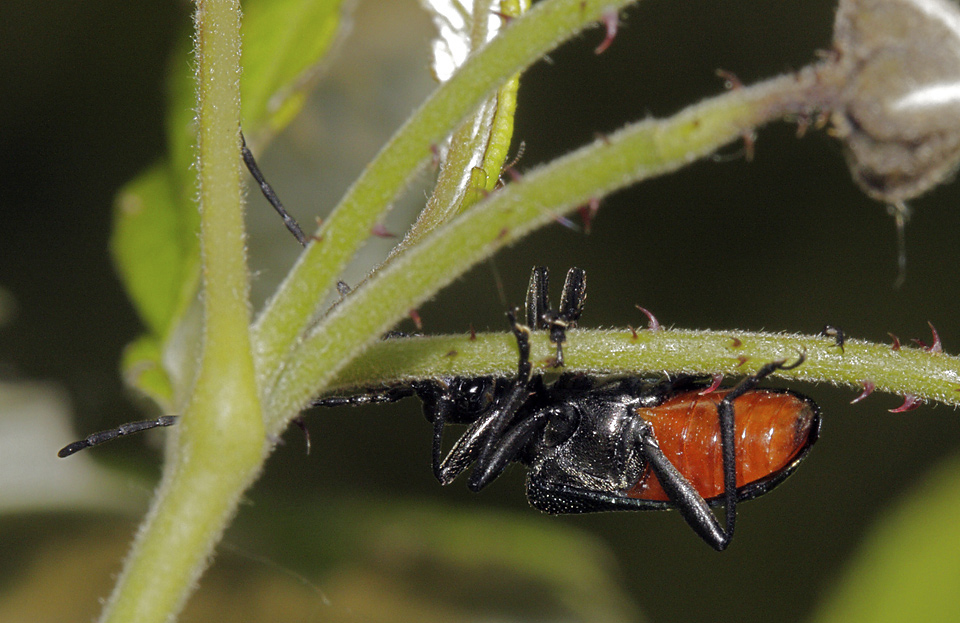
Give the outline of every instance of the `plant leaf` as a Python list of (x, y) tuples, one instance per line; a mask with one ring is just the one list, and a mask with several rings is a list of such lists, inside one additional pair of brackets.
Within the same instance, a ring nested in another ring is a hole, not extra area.
[(848, 621), (896, 622), (905, 620), (943, 621), (956, 619), (956, 597), (960, 592), (960, 532), (957, 521), (960, 511), (960, 457), (954, 457), (941, 466), (911, 495), (888, 514), (866, 539), (863, 547), (839, 584), (814, 619), (819, 622)]
[(195, 272), (198, 247), (188, 242), (189, 234), (199, 224), (196, 209), (189, 212), (178, 209), (178, 192), (169, 167), (164, 164), (157, 164), (148, 169), (122, 189), (116, 199), (111, 250), (122, 280), (141, 317), (152, 334), (161, 336), (166, 333), (170, 319), (175, 315), (183, 286), (190, 272)]
[[(195, 200), (194, 159), (195, 130), (194, 125), (195, 90), (191, 38), (185, 33), (173, 56), (168, 84), (167, 136), (170, 153), (123, 188), (117, 196), (111, 250), (119, 274), (152, 339), (140, 342), (124, 354), (123, 370), (133, 384), (156, 399), (169, 400), (172, 392), (160, 359), (173, 329), (196, 295), (199, 284), (199, 216)], [(288, 124), (301, 107), (309, 89), (319, 74), (319, 63), (335, 41), (345, 10), (343, 0), (252, 0), (245, 4), (246, 17), (243, 27), (246, 66), (241, 83), (243, 102), (243, 122), (248, 138), (255, 135), (262, 142)]]
[(345, 9), (343, 0), (261, 0), (245, 3), (245, 16), (243, 25), (244, 65), (241, 86), (243, 125), (249, 139), (264, 130), (274, 133), (285, 127), (300, 110), (308, 92), (320, 73), (319, 63), (336, 42)]
[(123, 353), (121, 365), (127, 384), (138, 389), (150, 397), (166, 412), (173, 412), (173, 390), (170, 378), (159, 364), (161, 360), (163, 348), (159, 340), (151, 334), (143, 334), (126, 346)]

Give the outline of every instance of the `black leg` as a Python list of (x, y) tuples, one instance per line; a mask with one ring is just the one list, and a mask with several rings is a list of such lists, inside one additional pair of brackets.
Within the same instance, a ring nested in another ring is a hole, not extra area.
[(455, 404), (452, 397), (449, 393), (440, 393), (439, 395), (431, 396), (429, 404), (422, 394), (420, 399), (424, 399), (424, 412), (428, 420), (432, 423), (434, 428), (432, 448), (432, 471), (439, 482), (444, 483), (441, 459), (442, 443), (442, 436), (444, 428), (449, 421), (455, 408)]
[(735, 417), (734, 400), (757, 387), (762, 380), (778, 370), (787, 370), (795, 368), (802, 364), (805, 359), (805, 355), (801, 354), (796, 361), (788, 366), (784, 360), (775, 361), (764, 365), (753, 375), (745, 378), (730, 391), (718, 405), (718, 411), (720, 422), (724, 478), (724, 485), (726, 532), (726, 543), (732, 538), (735, 526), (737, 500), (735, 434)]
[[(478, 417), (467, 429), (454, 446), (440, 465), (439, 479), (442, 484), (449, 484), (473, 462), (478, 459), (483, 465), (489, 461), (506, 428), (529, 397), (529, 388), (532, 376), (532, 366), (529, 360), (529, 328), (517, 322), (515, 312), (509, 312), (508, 317), (518, 344), (519, 356), (517, 377), (513, 384), (489, 410)], [(475, 485), (472, 473), (469, 485), (473, 489)]]
[(271, 205), (282, 218), (286, 227), (302, 246), (306, 246), (306, 239), (301, 229), (295, 219), (287, 212), (274, 191), (264, 177), (258, 166), (252, 153), (247, 146), (242, 131), (241, 134), (241, 152), (243, 160), (247, 168), (258, 184), (262, 193)]
[(735, 532), (737, 502), (735, 424), (734, 400), (757, 387), (760, 382), (775, 371), (795, 368), (805, 360), (802, 354), (796, 362), (788, 366), (781, 360), (766, 364), (755, 374), (744, 379), (728, 392), (718, 406), (718, 413), (721, 437), (724, 486), (725, 524), (722, 528), (704, 499), (663, 454), (658, 445), (649, 424), (641, 427), (638, 434), (644, 456), (670, 500), (688, 523), (706, 542), (719, 551), (724, 550), (729, 544)]
[(544, 319), (544, 315), (551, 309), (549, 298), (549, 272), (547, 268), (540, 266), (532, 269), (527, 292), (525, 309), (526, 325), (534, 330), (546, 329), (548, 326)]
[(557, 347), (556, 366), (563, 366), (563, 345), (566, 340), (566, 330), (575, 326), (582, 312), (586, 296), (586, 274), (581, 268), (571, 268), (567, 273), (561, 298), (559, 311), (552, 308), (549, 299), (549, 275), (546, 267), (533, 267), (526, 297), (526, 318), (527, 326), (534, 330), (550, 330), (550, 342)]
[(581, 316), (586, 297), (586, 273), (580, 268), (571, 268), (567, 273), (561, 298), (559, 313), (552, 319), (550, 329), (550, 341), (557, 345), (557, 366), (563, 366), (563, 352), (562, 347), (566, 340), (566, 329), (576, 326), (576, 322)]
[[(694, 487), (677, 469), (660, 449), (649, 423), (638, 419), (636, 437), (644, 457), (673, 505), (678, 509), (682, 516), (700, 537), (717, 550), (722, 551), (727, 547), (733, 535), (734, 524), (730, 506), (726, 510), (726, 529), (722, 528), (705, 500)], [(733, 491), (734, 504), (733, 508), (735, 513), (736, 485), (728, 491)], [(727, 465), (725, 453), (724, 458), (725, 478)], [(730, 495), (726, 501), (730, 504)]]
[[(491, 482), (502, 470), (506, 463), (505, 461), (496, 473), (491, 476), (488, 468), (499, 460), (495, 458), (505, 440), (504, 436), (508, 426), (529, 398), (532, 375), (532, 365), (529, 359), (530, 350), (529, 341), (529, 328), (516, 322), (515, 312), (511, 311), (508, 316), (519, 349), (518, 374), (515, 383), (508, 393), (502, 405), (497, 405), (489, 418), (490, 424), (475, 466), (468, 481), (468, 488), (474, 491), (478, 491)], [(510, 458), (517, 453), (513, 452)]]
[(433, 422), (434, 430), (432, 448), (432, 468), (435, 478), (442, 483), (443, 481), (441, 467), (442, 435), (445, 424), (445, 420), (441, 417), (436, 417)]
[(543, 430), (550, 420), (551, 414), (545, 411), (540, 411), (524, 419), (504, 434), (497, 444), (493, 446), (489, 455), (478, 459), (470, 475), (469, 488), (474, 491), (478, 491), (486, 486), (501, 474), (509, 463), (516, 460), (534, 437)]

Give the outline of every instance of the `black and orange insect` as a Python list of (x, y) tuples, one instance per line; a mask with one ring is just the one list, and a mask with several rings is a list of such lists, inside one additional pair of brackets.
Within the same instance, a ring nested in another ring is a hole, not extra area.
[[(527, 295), (525, 325), (511, 312), (507, 315), (520, 352), (516, 377), (444, 377), (361, 391), (353, 395), (321, 397), (313, 405), (327, 407), (391, 402), (415, 395), (422, 399), (425, 415), (434, 427), (432, 458), (435, 476), (446, 485), (472, 466), (467, 485), (476, 492), (494, 481), (512, 462), (528, 467), (527, 498), (534, 507), (551, 514), (676, 508), (697, 534), (718, 551), (727, 548), (734, 533), (737, 503), (766, 493), (793, 473), (819, 436), (819, 408), (811, 399), (788, 390), (757, 388), (773, 372), (801, 365), (803, 356), (789, 366), (783, 360), (769, 363), (731, 388), (710, 391), (707, 379), (685, 375), (655, 379), (639, 376), (603, 377), (568, 371), (549, 384), (530, 362), (530, 331), (547, 330), (558, 351), (552, 362), (562, 366), (566, 330), (577, 325), (586, 296), (585, 272), (575, 268), (568, 271), (558, 311), (549, 305), (547, 269), (534, 268)], [(97, 433), (62, 449), (61, 457), (131, 432), (174, 423), (169, 416)], [(448, 424), (467, 427), (442, 460), (442, 436)], [(723, 504), (726, 518), (722, 526), (709, 507)]]
[[(530, 359), (529, 335), (532, 330), (548, 330), (557, 349), (556, 364), (562, 366), (566, 332), (580, 317), (586, 294), (585, 272), (575, 268), (568, 271), (558, 312), (549, 305), (547, 269), (540, 267), (533, 269), (526, 301), (526, 324), (518, 323), (515, 312), (507, 314), (520, 351), (516, 378), (456, 377), (425, 380), (349, 396), (326, 397), (315, 402), (316, 406), (354, 405), (393, 401), (415, 394), (422, 399), (426, 418), (434, 424), (433, 461), (435, 476), (447, 485), (472, 465), (467, 487), (477, 492), (498, 477), (512, 461), (528, 467), (527, 498), (534, 507), (552, 514), (676, 508), (696, 532), (717, 551), (725, 549), (733, 536), (737, 502), (757, 497), (779, 484), (797, 468), (819, 435), (819, 408), (811, 399), (788, 390), (757, 388), (760, 382), (775, 371), (801, 365), (802, 355), (795, 363), (771, 362), (732, 388), (707, 392), (705, 379), (683, 375), (661, 380), (635, 376), (600, 377), (579, 373), (563, 373), (553, 383), (546, 383), (542, 374), (534, 374)], [(442, 433), (449, 424), (467, 424), (467, 429), (441, 461)], [(708, 507), (725, 504), (725, 526), (721, 525)]]

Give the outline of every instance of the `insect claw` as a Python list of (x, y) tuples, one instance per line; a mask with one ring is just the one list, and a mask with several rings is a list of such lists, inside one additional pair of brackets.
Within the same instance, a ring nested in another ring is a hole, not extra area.
[(798, 367), (805, 362), (806, 358), (806, 350), (805, 348), (801, 350), (798, 350), (798, 356), (797, 360), (793, 363), (788, 365), (785, 364), (786, 360), (785, 359), (781, 361), (778, 367), (781, 370), (790, 370), (794, 369)]
[(303, 432), (305, 440), (306, 450), (306, 454), (309, 455), (311, 450), (311, 439), (309, 431), (303, 418), (299, 416), (293, 419), (293, 423)]
[(825, 325), (820, 335), (833, 338), (835, 342), (835, 346), (839, 347), (842, 353), (844, 353), (844, 346), (846, 339), (844, 331), (838, 327), (830, 325)]

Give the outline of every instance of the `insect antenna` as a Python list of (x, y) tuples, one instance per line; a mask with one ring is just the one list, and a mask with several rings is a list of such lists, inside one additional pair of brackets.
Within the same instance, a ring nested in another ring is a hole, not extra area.
[(246, 167), (257, 182), (263, 195), (283, 220), (287, 228), (302, 246), (306, 246), (306, 238), (297, 222), (286, 210), (276, 194), (261, 172), (251, 151), (247, 146), (242, 131), (241, 135), (241, 154)]
[(165, 427), (173, 425), (177, 422), (179, 416), (162, 416), (153, 420), (146, 420), (127, 423), (115, 428), (94, 433), (81, 440), (72, 443), (59, 450), (58, 457), (64, 458), (90, 447), (96, 446), (121, 437), (160, 427)]

